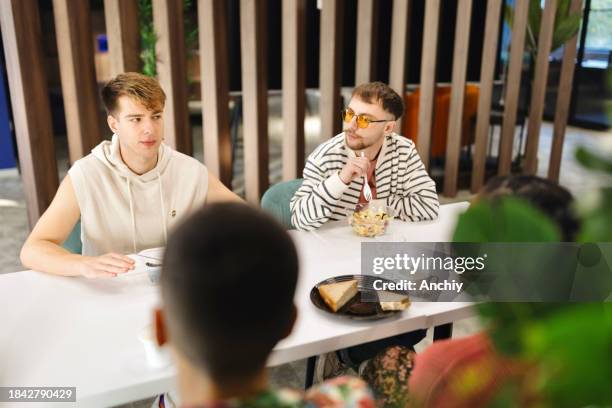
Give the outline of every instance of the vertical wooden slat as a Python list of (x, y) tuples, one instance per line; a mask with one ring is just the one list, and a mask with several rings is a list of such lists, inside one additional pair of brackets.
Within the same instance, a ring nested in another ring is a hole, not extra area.
[(198, 18), (200, 53), (201, 77), (201, 94), (207, 96), (202, 98), (204, 162), (210, 171), (218, 176), (225, 185), (231, 188), (232, 170), (232, 150), (228, 108), (229, 100), (229, 74), (227, 44), (227, 17), (226, 2), (213, 0), (198, 0)]
[(452, 82), (446, 153), (444, 184), (444, 194), (449, 197), (454, 197), (457, 192), (457, 182), (463, 123), (463, 114), (469, 41), (472, 6), (472, 0), (459, 0), (457, 11), (453, 60)]
[(344, 0), (322, 0), (322, 6), (320, 22), (320, 62), (319, 77), (320, 99), (319, 107), (321, 120), (321, 131), (320, 140), (324, 141), (340, 132), (341, 128), (340, 118), (341, 100), (340, 89), (341, 81), (342, 24), (341, 12)]
[(110, 69), (110, 74), (113, 77), (123, 72), (139, 72), (141, 64), (139, 58), (140, 46), (140, 38), (138, 14), (138, 4), (137, 0), (104, 0), (104, 6), (106, 29), (109, 49)]
[[(563, 149), (563, 145), (569, 111), (569, 107), (572, 90), (572, 86), (575, 69), (575, 60), (578, 36), (576, 35), (565, 43), (560, 79), (556, 104), (553, 132), (553, 137), (551, 149), (548, 173), (548, 179), (558, 183)], [(573, 0), (570, 7), (570, 13), (580, 11), (582, 6), (582, 0)]]
[(244, 137), (245, 193), (247, 201), (253, 204), (258, 204), (269, 183), (268, 158), (268, 100), (266, 50), (266, 21), (267, 5), (265, 0), (240, 0), (242, 79), (244, 123), (243, 130)]
[(189, 123), (189, 117), (187, 101), (187, 81), (186, 58), (183, 17), (183, 0), (153, 0), (153, 21), (157, 38), (156, 50), (158, 79), (167, 96), (164, 114), (164, 135), (166, 143), (177, 150), (191, 156), (193, 147)]
[(365, 83), (370, 82), (374, 74), (374, 64), (376, 52), (375, 44), (377, 43), (377, 8), (374, 0), (358, 0), (356, 43), (355, 80), (355, 85), (359, 85)]
[(421, 66), (420, 85), (419, 111), (418, 116), (417, 150), (426, 168), (429, 168), (430, 151), (434, 112), (434, 105), (436, 82), (436, 67), (438, 35), (440, 7), (440, 0), (427, 0), (425, 6), (425, 16), (423, 38)]
[[(390, 62), (389, 81), (390, 85), (403, 99), (405, 94), (406, 68), (408, 51), (407, 47), (409, 42), (409, 26), (411, 6), (412, 2), (409, 0), (394, 0), (393, 4), (391, 34)], [(400, 132), (402, 128), (401, 119), (396, 122), (395, 131)]]
[(511, 39), (508, 75), (506, 82), (506, 91), (505, 106), (502, 127), (499, 154), (498, 175), (509, 175), (511, 168), (512, 154), (520, 88), (526, 30), (528, 15), (529, 0), (516, 0)]
[(58, 187), (58, 176), (54, 148), (53, 132), (42, 52), (42, 44), (38, 2), (34, 0), (0, 0), (0, 20), (11, 101), (21, 174), (26, 202), (28, 219), (30, 228), (34, 225), (50, 203)]
[(524, 172), (528, 174), (535, 174), (537, 171), (537, 158), (539, 142), (539, 137), (544, 107), (548, 75), (549, 61), (549, 57), (551, 49), (555, 17), (557, 6), (557, 0), (547, 0), (544, 9), (538, 41), (538, 47), (532, 93), (530, 101), (530, 109), (526, 145), (526, 155), (524, 168)]
[(490, 116), (492, 93), (497, 51), (499, 27), (502, 0), (488, 0), (487, 7), (484, 40), (481, 67), (479, 97), (477, 111), (477, 118), (475, 136), (475, 140), (471, 186), (471, 192), (475, 193), (479, 191), (484, 183), (486, 154), (488, 140), (487, 138), (490, 121)]
[(305, 98), (305, 12), (306, 4), (305, 0), (283, 0), (282, 7), (282, 84), (283, 91), (282, 98), (283, 126), (282, 159), (283, 177), (285, 181), (297, 178), (301, 175), (304, 166), (305, 144), (304, 120)]
[(88, 154), (101, 140), (99, 100), (93, 55), (93, 47), (91, 39), (91, 29), (89, 3), (77, 0), (54, 0), (53, 3), (59, 62), (68, 139), (69, 157), (71, 163)]

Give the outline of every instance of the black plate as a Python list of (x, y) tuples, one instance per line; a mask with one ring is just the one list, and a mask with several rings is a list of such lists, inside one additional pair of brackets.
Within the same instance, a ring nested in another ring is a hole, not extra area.
[[(378, 299), (378, 293), (384, 291), (377, 291), (373, 289), (373, 284), (375, 280), (392, 283), (393, 281), (378, 276), (364, 275), (343, 275), (324, 280), (313, 287), (310, 293), (310, 301), (318, 308), (332, 314), (346, 316), (353, 319), (360, 320), (375, 320), (395, 315), (398, 311), (383, 311), (378, 302), (374, 301), (362, 302), (361, 298), (364, 294), (368, 295), (368, 299)], [(334, 313), (325, 302), (320, 295), (318, 289), (320, 285), (342, 282), (355, 279), (358, 283), (358, 294), (353, 297), (347, 304)], [(408, 291), (394, 290), (392, 291), (385, 291), (408, 296)]]

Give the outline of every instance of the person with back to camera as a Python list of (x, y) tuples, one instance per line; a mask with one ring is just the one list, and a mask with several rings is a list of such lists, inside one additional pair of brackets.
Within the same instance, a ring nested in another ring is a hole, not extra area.
[(156, 336), (160, 344), (169, 343), (176, 365), (179, 398), (183, 407), (237, 408), (242, 407), (324, 407), (369, 408), (375, 406), (368, 387), (362, 380), (352, 377), (341, 377), (319, 385), (305, 392), (296, 390), (271, 388), (267, 376), (266, 363), (272, 350), (278, 342), (290, 334), (295, 323), (297, 311), (293, 301), (298, 275), (298, 261), (296, 248), (286, 231), (269, 216), (258, 210), (239, 203), (224, 203), (209, 206), (198, 211), (177, 227), (170, 237), (165, 253), (161, 276), (162, 307), (155, 311)]

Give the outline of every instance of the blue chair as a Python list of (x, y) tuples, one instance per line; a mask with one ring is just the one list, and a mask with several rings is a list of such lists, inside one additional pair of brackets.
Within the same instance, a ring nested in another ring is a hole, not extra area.
[(77, 254), (82, 254), (81, 230), (81, 223), (80, 219), (79, 219), (68, 237), (62, 245), (63, 247), (72, 253)]
[(295, 229), (291, 222), (291, 213), (289, 203), (295, 192), (299, 189), (303, 182), (303, 179), (296, 179), (276, 184), (269, 188), (264, 194), (261, 200), (261, 205), (263, 209), (272, 215), (287, 229)]

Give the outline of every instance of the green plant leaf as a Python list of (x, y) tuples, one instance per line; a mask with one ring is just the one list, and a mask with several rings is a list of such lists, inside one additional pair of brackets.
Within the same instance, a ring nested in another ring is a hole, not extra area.
[[(149, 76), (157, 76), (157, 68), (156, 45), (158, 38), (153, 23), (153, 8), (151, 0), (138, 0), (139, 21), (141, 42), (141, 48), (140, 57), (142, 64), (142, 73)], [(193, 6), (193, 0), (183, 0), (185, 43), (186, 50), (188, 55), (198, 47), (198, 28), (191, 19), (189, 15)]]
[(569, 12), (569, 8), (571, 0), (560, 0), (557, 5), (557, 9), (555, 18), (555, 22), (560, 21), (567, 16)]
[(543, 384), (542, 391), (551, 406), (560, 407), (574, 407), (592, 405), (609, 406), (612, 402), (612, 389), (609, 384), (612, 376), (612, 303), (591, 303), (561, 307), (556, 312), (535, 320), (524, 326), (522, 332), (523, 356), (529, 359), (537, 360), (539, 364), (540, 383)]
[(539, 34), (542, 15), (542, 10), (540, 7), (540, 0), (530, 0), (528, 14), (527, 39), (527, 50), (534, 54), (537, 49), (538, 38)]
[(557, 23), (556, 21), (552, 42), (551, 51), (552, 52), (556, 50), (577, 34), (580, 26), (580, 22), (582, 17), (581, 13), (575, 13), (566, 17)]
[(555, 242), (560, 240), (560, 233), (558, 228), (550, 218), (523, 200), (512, 197), (504, 197), (492, 203), (485, 201), (478, 202), (472, 205), (464, 214), (460, 215), (453, 237), (453, 242)]
[(517, 384), (509, 383), (504, 383), (494, 397), (486, 404), (487, 408), (513, 408), (517, 407), (521, 405), (520, 397), (521, 391)]
[(192, 0), (184, 0), (183, 6), (184, 20), (185, 44), (185, 48), (188, 55), (198, 48), (198, 27), (190, 17), (190, 12), (192, 11), (193, 5)]
[(597, 200), (596, 206), (582, 213), (582, 217), (581, 229), (578, 235), (578, 242), (612, 242), (612, 188), (603, 188), (596, 193)]
[(593, 153), (589, 151), (583, 147), (579, 147), (575, 153), (575, 157), (580, 164), (586, 168), (605, 172), (612, 175), (612, 157), (610, 160), (602, 157)]
[(141, 42), (141, 48), (140, 57), (142, 64), (141, 72), (146, 75), (155, 77), (157, 73), (157, 67), (156, 48), (157, 36), (154, 29), (153, 22), (153, 9), (151, 0), (138, 0), (139, 21)]
[(566, 307), (566, 304), (551, 303), (503, 302), (495, 303), (494, 302), (478, 304), (478, 312), (490, 329), (489, 333), (498, 351), (507, 356), (519, 356), (524, 354), (524, 345), (522, 342), (522, 331), (524, 326), (535, 320), (537, 321), (557, 312), (564, 307)]
[(513, 26), (514, 12), (514, 8), (505, 2), (504, 3), (504, 20), (509, 27), (511, 30)]
[[(552, 43), (551, 52), (555, 51), (575, 35), (576, 35), (580, 27), (580, 23), (582, 18), (582, 12), (580, 11), (568, 15), (570, 3), (570, 0), (560, 0), (556, 11)], [(539, 34), (541, 26), (542, 12), (541, 4), (540, 0), (530, 0), (528, 14), (528, 20), (526, 38), (526, 50), (535, 57), (537, 51)], [(511, 5), (504, 3), (504, 20), (512, 30), (514, 16), (514, 9)]]

